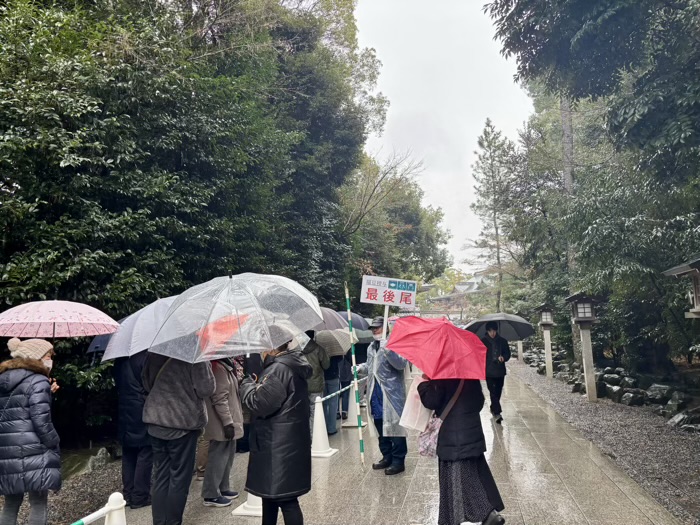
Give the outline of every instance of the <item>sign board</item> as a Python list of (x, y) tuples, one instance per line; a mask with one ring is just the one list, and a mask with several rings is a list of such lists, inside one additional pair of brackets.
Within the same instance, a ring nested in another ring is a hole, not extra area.
[(394, 306), (400, 307), (404, 309), (415, 308), (417, 291), (417, 282), (404, 280), (364, 275), (360, 302), (364, 303)]

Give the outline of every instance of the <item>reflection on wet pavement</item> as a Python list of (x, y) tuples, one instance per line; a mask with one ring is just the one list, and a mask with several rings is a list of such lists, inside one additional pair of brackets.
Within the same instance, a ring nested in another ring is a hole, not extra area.
[[(488, 448), (486, 456), (507, 507), (503, 513), (509, 525), (678, 525), (677, 521), (636, 483), (566, 422), (548, 405), (519, 380), (509, 376), (506, 383), (503, 406), (504, 425), (493, 424), (486, 406), (481, 415)], [(405, 473), (392, 477), (360, 466), (357, 429), (344, 429), (331, 438), (331, 446), (340, 450), (333, 458), (313, 460), (313, 491), (301, 499), (306, 525), (436, 525), (439, 501), (437, 460), (419, 457), (414, 434), (409, 439), (409, 452)], [(194, 481), (184, 523), (204, 525), (225, 524), (260, 525), (260, 518), (232, 517), (230, 509), (203, 508), (200, 497), (201, 483)], [(238, 455), (234, 461), (233, 489), (243, 491), (247, 455)], [(140, 509), (126, 514), (129, 525), (151, 524), (149, 509)], [(377, 442), (365, 431), (368, 466), (379, 457)]]

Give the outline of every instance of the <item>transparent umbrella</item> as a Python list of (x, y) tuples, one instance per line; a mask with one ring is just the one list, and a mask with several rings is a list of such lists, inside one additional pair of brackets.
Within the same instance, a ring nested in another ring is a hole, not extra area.
[(158, 300), (132, 314), (120, 322), (120, 327), (116, 333), (112, 335), (107, 344), (102, 360), (104, 362), (122, 357), (129, 357), (146, 350), (153, 340), (160, 325), (163, 321), (170, 307), (177, 297), (173, 296)]
[(247, 273), (234, 276), (220, 277), (191, 288), (179, 295), (167, 312), (150, 346), (149, 351), (191, 363), (266, 351), (288, 342), (301, 332), (312, 329), (322, 321), (322, 314), (317, 300), (312, 293), (295, 281), (280, 276)]

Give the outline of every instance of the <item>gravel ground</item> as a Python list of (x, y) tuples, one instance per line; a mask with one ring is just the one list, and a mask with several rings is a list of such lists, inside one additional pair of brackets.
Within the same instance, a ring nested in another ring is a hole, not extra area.
[[(89, 474), (75, 476), (64, 482), (61, 491), (55, 494), (51, 493), (49, 497), (49, 516), (48, 521), (49, 525), (63, 525), (70, 524), (95, 511), (105, 505), (110, 494), (121, 489), (121, 462), (117, 461), (109, 464)], [(21, 509), (19, 523), (26, 524), (29, 508), (26, 499)]]
[(602, 399), (596, 404), (587, 403), (585, 396), (571, 393), (571, 386), (557, 380), (550, 380), (536, 373), (536, 369), (512, 360), (508, 368), (513, 374), (528, 385), (566, 420), (608, 455), (631, 477), (685, 524), (690, 525), (700, 525), (700, 435), (687, 433), (667, 426), (664, 418), (653, 413), (649, 407), (630, 407)]

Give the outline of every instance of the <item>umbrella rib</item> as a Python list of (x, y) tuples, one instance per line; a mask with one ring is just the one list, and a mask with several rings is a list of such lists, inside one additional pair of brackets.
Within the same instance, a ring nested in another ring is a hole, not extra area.
[(268, 325), (263, 312), (255, 298), (255, 295), (246, 282), (237, 280), (237, 283), (245, 290), (253, 300), (251, 301), (253, 306), (263, 320), (263, 325), (268, 338), (270, 340), (270, 344), (274, 344), (272, 340)]

